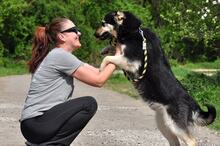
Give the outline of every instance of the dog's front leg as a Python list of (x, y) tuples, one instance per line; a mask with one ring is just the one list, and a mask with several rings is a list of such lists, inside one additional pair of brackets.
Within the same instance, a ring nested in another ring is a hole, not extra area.
[(106, 65), (111, 62), (112, 63), (118, 66), (123, 69), (127, 68), (124, 66), (127, 66), (127, 61), (123, 55), (119, 55), (117, 56), (106, 56), (103, 60), (100, 67), (100, 70), (103, 70)]

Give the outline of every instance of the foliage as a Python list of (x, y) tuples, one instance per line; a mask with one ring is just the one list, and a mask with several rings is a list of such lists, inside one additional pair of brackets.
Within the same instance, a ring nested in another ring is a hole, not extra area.
[[(0, 57), (3, 57), (4, 49), (3, 43), (0, 41)], [(0, 58), (0, 60), (1, 60), (1, 59)]]
[(220, 87), (220, 72), (217, 72), (217, 74), (212, 76), (207, 76), (203, 74), (195, 73), (191, 73), (189, 74), (183, 79), (181, 81), (188, 90), (191, 95), (195, 97), (199, 102), (203, 104), (208, 103), (211, 101), (214, 102), (220, 101), (220, 98), (217, 93), (220, 93), (219, 91)]
[(163, 48), (170, 58), (178, 59), (180, 61), (185, 61), (186, 59), (197, 60), (214, 60), (220, 56), (220, 17), (218, 12), (220, 5), (216, 0), (193, 0), (195, 1), (183, 0), (179, 1), (169, 0), (165, 1), (161, 0), (107, 0), (56, 0), (52, 1), (46, 0), (22, 0), (18, 1), (14, 0), (1, 0), (0, 7), (0, 57), (6, 57), (11, 56), (17, 59), (22, 59), (26, 60), (30, 58), (32, 37), (36, 26), (44, 26), (50, 22), (54, 17), (67, 17), (74, 21), (81, 31), (82, 35), (81, 40), (82, 48), (75, 53), (83, 60), (95, 64), (99, 64), (101, 57), (99, 54), (100, 49), (108, 42), (97, 42), (93, 35), (97, 27), (107, 12), (115, 10), (121, 10), (130, 11), (142, 20), (142, 27), (148, 27), (157, 33), (161, 40)]
[(14, 54), (20, 56), (20, 54), (17, 54), (15, 53), (17, 48), (22, 49), (23, 49), (24, 43), (24, 42), (29, 40), (27, 37), (29, 32), (28, 33), (24, 33), (28, 31), (29, 31), (28, 25), (31, 22), (28, 17), (23, 17), (23, 13), (26, 8), (28, 7), (27, 3), (23, 0), (19, 1), (13, 0), (4, 0), (6, 1), (2, 1), (0, 5), (1, 12), (0, 13), (0, 31), (1, 31), (0, 35), (0, 39), (3, 45), (3, 50), (4, 48), (3, 54)]
[(26, 67), (26, 62), (21, 60), (20, 61), (16, 60), (15, 60), (12, 58), (1, 58), (0, 63), (0, 77), (2, 76), (15, 75), (24, 74), (28, 72), (27, 65)]
[(200, 60), (215, 60), (220, 54), (220, 27), (219, 23), (220, 17), (219, 12), (220, 4), (214, 3), (210, 0), (196, 0), (194, 1), (182, 0), (178, 2), (171, 0), (166, 1), (162, 1), (161, 4), (160, 15), (164, 21), (163, 27), (159, 28), (158, 31), (162, 39), (166, 51), (170, 57), (178, 59), (180, 61), (185, 61), (187, 58), (193, 61)]
[(217, 116), (215, 122), (211, 125), (209, 125), (213, 128), (220, 130), (220, 117), (218, 113), (220, 112), (219, 103), (220, 105), (220, 72), (216, 72), (218, 73), (212, 76), (208, 76), (201, 74), (195, 73), (191, 73), (189, 74), (183, 79), (181, 81), (186, 88), (189, 92), (199, 103), (204, 109), (204, 110), (208, 110), (202, 106), (206, 105), (204, 104), (209, 104), (214, 105), (217, 111)]

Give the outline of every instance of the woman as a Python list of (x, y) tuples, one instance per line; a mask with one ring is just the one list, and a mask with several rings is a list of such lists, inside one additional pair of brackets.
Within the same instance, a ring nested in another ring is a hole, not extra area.
[[(107, 80), (116, 68), (114, 64), (110, 63), (101, 71), (94, 67), (81, 61), (71, 53), (81, 47), (79, 38), (81, 34), (77, 29), (74, 23), (70, 20), (66, 18), (55, 18), (47, 27), (38, 27), (35, 32), (32, 50), (32, 57), (29, 63), (29, 70), (32, 74), (31, 84), (29, 90), (21, 116), (21, 131), (23, 135), (27, 140), (26, 145), (32, 145), (36, 144), (41, 146), (50, 145), (68, 146), (72, 142), (93, 116), (97, 109), (97, 103), (95, 99), (89, 96), (72, 99), (68, 99), (71, 97), (74, 87), (73, 82), (75, 78), (83, 82), (96, 87), (102, 87)], [(120, 49), (118, 45), (115, 56), (120, 54)], [(50, 51), (49, 48), (52, 45), (56, 46)]]

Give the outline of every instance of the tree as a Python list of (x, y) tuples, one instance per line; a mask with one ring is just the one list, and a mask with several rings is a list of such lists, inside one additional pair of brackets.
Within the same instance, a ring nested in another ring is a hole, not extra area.
[(3, 53), (6, 54), (14, 54), (16, 53), (16, 49), (21, 48), (27, 43), (24, 42), (28, 41), (29, 29), (30, 26), (31, 28), (31, 20), (28, 18), (23, 16), (24, 11), (28, 6), (26, 2), (27, 1), (22, 0), (18, 1), (14, 0), (5, 0), (1, 2), (0, 7), (1, 10), (0, 15), (0, 19), (1, 23), (0, 28), (1, 33), (0, 34), (0, 39), (4, 50)]
[(97, 26), (100, 25), (101, 21), (106, 13), (115, 10), (119, 10), (130, 11), (143, 21), (142, 27), (147, 27), (153, 30), (160, 38), (162, 45), (168, 56), (181, 61), (188, 59), (194, 60), (195, 59), (214, 59), (220, 56), (220, 22), (220, 12), (219, 14), (220, 4), (215, 0), (196, 0), (192, 1), (188, 0), (165, 0), (99, 0), (56, 0), (52, 1), (48, 0), (22, 0), (18, 1), (14, 0), (5, 0), (0, 2), (0, 57), (14, 56), (15, 58), (28, 59), (30, 56), (31, 43), (35, 27), (40, 25), (44, 26), (48, 23), (55, 17), (67, 17), (74, 21), (82, 33), (81, 41), (82, 43), (82, 49), (76, 52), (79, 57), (85, 61), (98, 63), (102, 59), (99, 56), (99, 50), (106, 45), (106, 42), (97, 42), (93, 35)]
[(169, 0), (166, 1), (160, 0), (160, 16), (162, 20), (161, 27), (157, 29), (158, 33), (162, 36), (162, 40), (165, 45), (167, 53), (172, 57), (176, 58), (182, 61), (186, 59), (196, 60), (198, 59), (213, 60), (220, 56), (220, 46), (217, 45), (220, 39), (220, 17), (219, 13), (220, 5), (217, 1), (205, 0), (207, 1), (196, 0), (192, 1), (186, 0), (177, 1)]

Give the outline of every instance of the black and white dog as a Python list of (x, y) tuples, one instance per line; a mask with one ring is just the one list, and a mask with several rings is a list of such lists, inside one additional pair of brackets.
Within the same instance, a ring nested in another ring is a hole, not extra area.
[(180, 144), (178, 138), (184, 141), (189, 146), (196, 146), (197, 144), (195, 138), (194, 138), (190, 129), (194, 125), (205, 126), (214, 122), (216, 115), (215, 107), (207, 104), (208, 112), (203, 111), (193, 98), (190, 96), (181, 84), (175, 77), (161, 47), (160, 42), (156, 35), (147, 28), (140, 28), (141, 21), (131, 13), (126, 11), (124, 12), (117, 11), (106, 14), (101, 26), (96, 31), (95, 36), (100, 40), (110, 39), (114, 40), (118, 43), (121, 44), (122, 54), (118, 56), (106, 56), (103, 60), (100, 69), (102, 69), (107, 63), (112, 62), (121, 68), (125, 73), (127, 77), (131, 80), (141, 96), (156, 113), (156, 117), (157, 127), (166, 138), (171, 146), (179, 146)]

